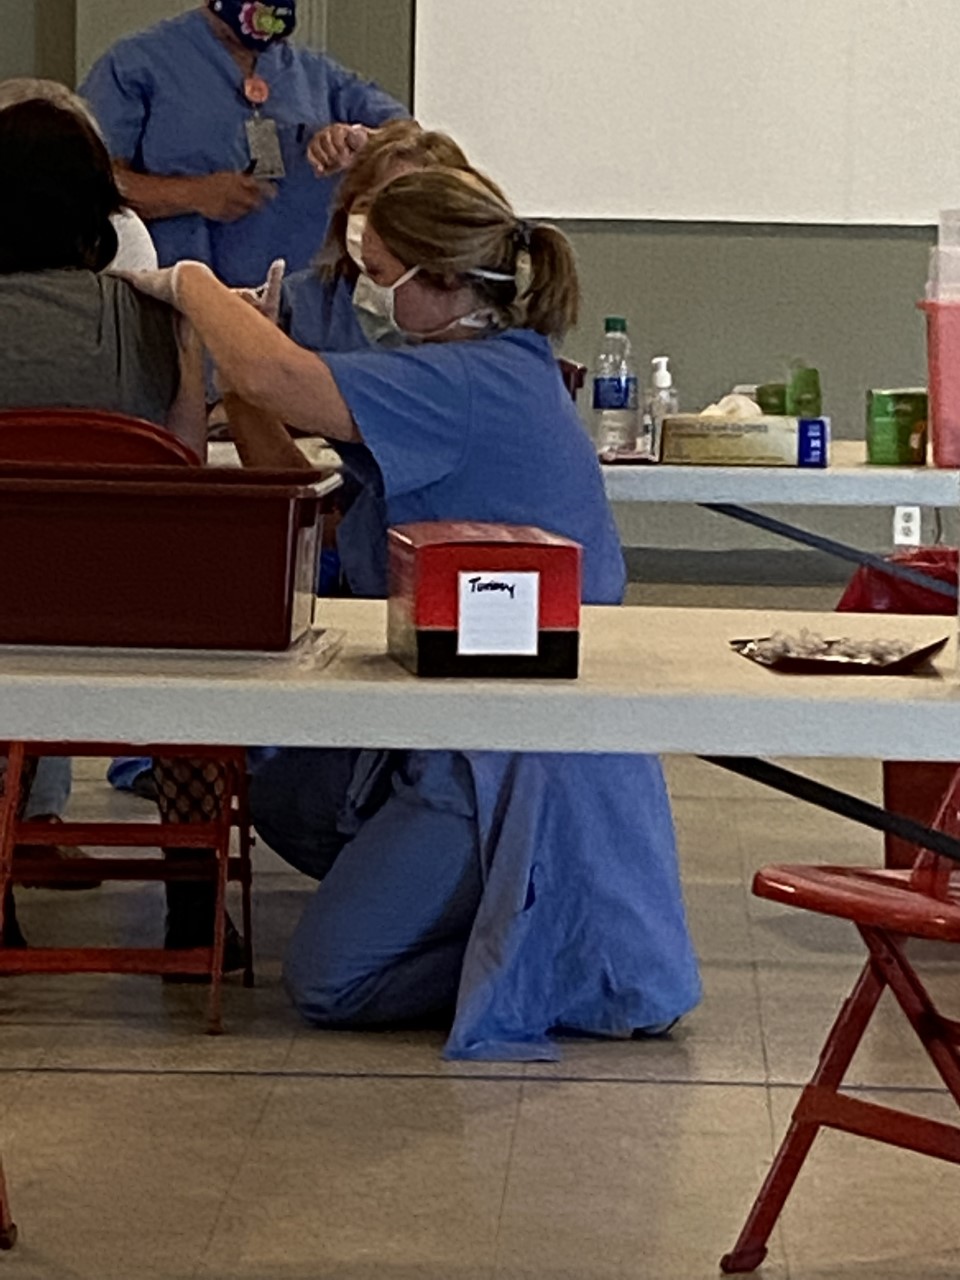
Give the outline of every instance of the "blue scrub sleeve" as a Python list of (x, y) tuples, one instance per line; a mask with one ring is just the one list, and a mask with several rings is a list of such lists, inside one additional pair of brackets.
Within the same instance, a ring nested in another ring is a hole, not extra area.
[(117, 53), (112, 52), (103, 56), (93, 67), (79, 90), (80, 95), (90, 106), (105, 136), (111, 156), (128, 161), (137, 158), (148, 114), (147, 88), (131, 70), (123, 67)]
[(330, 90), (331, 121), (335, 122), (364, 124), (369, 127), (375, 127), (394, 119), (410, 118), (407, 108), (375, 84), (349, 71), (334, 60), (326, 58)]
[(471, 385), (467, 364), (456, 342), (395, 351), (375, 351), (325, 355), (325, 360), (366, 444), (381, 470), (386, 499), (421, 490), (458, 471), (467, 449), (473, 424)]

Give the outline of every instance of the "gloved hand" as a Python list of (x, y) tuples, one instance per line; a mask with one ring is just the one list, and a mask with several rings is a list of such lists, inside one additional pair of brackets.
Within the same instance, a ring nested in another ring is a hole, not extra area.
[(261, 286), (254, 288), (240, 288), (233, 291), (250, 304), (262, 315), (274, 324), (278, 323), (282, 286), (287, 264), (283, 258), (274, 261), (269, 268), (265, 281)]
[(140, 292), (179, 309), (178, 282), (182, 269), (188, 266), (200, 268), (212, 276), (213, 274), (205, 264), (185, 259), (171, 267), (154, 270), (121, 272), (117, 274)]

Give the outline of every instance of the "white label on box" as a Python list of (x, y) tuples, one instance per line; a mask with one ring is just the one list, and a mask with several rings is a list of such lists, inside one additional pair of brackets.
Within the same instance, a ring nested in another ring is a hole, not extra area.
[(459, 573), (459, 605), (458, 654), (464, 656), (495, 655), (536, 656), (538, 651), (540, 574), (536, 572), (477, 572)]

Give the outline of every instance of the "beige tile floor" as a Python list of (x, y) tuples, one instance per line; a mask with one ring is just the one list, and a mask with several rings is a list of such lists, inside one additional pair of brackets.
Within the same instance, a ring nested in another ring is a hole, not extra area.
[[(227, 1036), (214, 1040), (202, 1034), (203, 993), (146, 979), (89, 977), (0, 979), (0, 1139), (22, 1235), (16, 1253), (0, 1256), (0, 1280), (705, 1280), (734, 1238), (829, 1023), (860, 962), (852, 930), (763, 904), (748, 893), (752, 869), (772, 858), (880, 859), (878, 839), (691, 760), (668, 762), (690, 915), (703, 963), (706, 1000), (667, 1042), (568, 1044), (562, 1062), (521, 1067), (445, 1065), (433, 1034), (331, 1035), (301, 1027), (277, 984), (283, 939), (310, 886), (266, 851), (259, 851), (256, 902), (259, 987), (252, 993), (230, 983)], [(960, 1269), (960, 1170), (834, 1134), (820, 1139), (778, 1229), (763, 1275), (778, 1280), (952, 1280)], [(127, 886), (78, 895), (22, 893), (23, 926), (35, 938), (159, 936), (160, 902), (156, 889)], [(851, 1072), (856, 1088), (887, 1103), (950, 1118), (934, 1078), (891, 1009), (885, 1008)], [(95, 762), (84, 762), (73, 806), (77, 814), (143, 812), (140, 803), (107, 793)], [(877, 794), (877, 767), (856, 762), (811, 769), (867, 796)], [(948, 995), (958, 970), (935, 955), (928, 967)]]

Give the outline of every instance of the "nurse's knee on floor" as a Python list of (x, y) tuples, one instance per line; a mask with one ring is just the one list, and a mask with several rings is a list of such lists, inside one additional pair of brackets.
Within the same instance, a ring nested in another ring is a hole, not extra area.
[(284, 963), (283, 972), (284, 985), (298, 1013), (308, 1022), (316, 1026), (331, 1029), (354, 1028), (373, 1024), (369, 978), (349, 978), (332, 970), (326, 973), (320, 965), (308, 964), (288, 955)]

